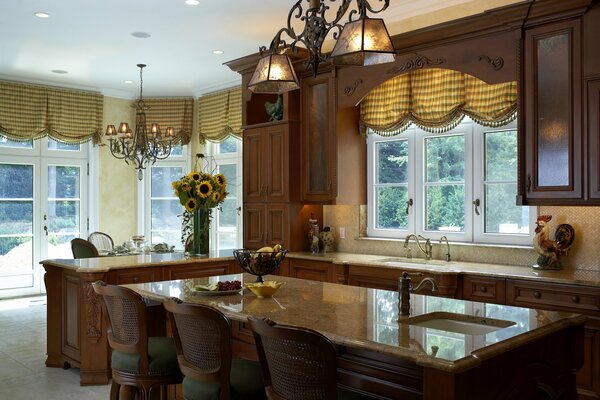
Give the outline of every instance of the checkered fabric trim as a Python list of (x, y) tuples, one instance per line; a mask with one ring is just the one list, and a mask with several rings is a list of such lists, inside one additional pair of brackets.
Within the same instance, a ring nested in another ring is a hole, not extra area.
[(242, 132), (241, 128), (242, 122), (242, 86), (204, 96), (199, 99), (199, 128), (200, 142), (203, 143), (207, 140), (214, 142), (219, 142), (225, 140), (229, 135), (242, 136)]
[(64, 143), (81, 143), (91, 140), (98, 144), (101, 140), (103, 108), (103, 96), (97, 93), (55, 88), (43, 86), (4, 81), (0, 81), (0, 133), (10, 139), (16, 141), (26, 141), (38, 139), (47, 136)]
[(516, 117), (517, 103), (517, 82), (510, 82), (491, 85), (474, 77), (457, 71), (433, 68), (414, 71), (397, 76), (383, 83), (368, 94), (360, 104), (360, 119), (361, 131), (364, 135), (368, 127), (385, 136), (391, 136), (402, 133), (412, 122), (427, 131), (439, 133), (453, 129), (467, 115), (480, 124), (486, 126), (501, 126), (511, 121)]
[(176, 141), (181, 141), (184, 145), (190, 143), (193, 126), (194, 98), (152, 98), (150, 99), (144, 99), (144, 103), (150, 108), (146, 112), (146, 120), (148, 124), (154, 123), (158, 123), (163, 134), (167, 127), (173, 127), (177, 136)]

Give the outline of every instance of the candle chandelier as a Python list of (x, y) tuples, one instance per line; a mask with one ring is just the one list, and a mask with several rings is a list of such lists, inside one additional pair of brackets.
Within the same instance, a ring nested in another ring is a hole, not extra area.
[(127, 122), (121, 122), (117, 131), (114, 125), (108, 125), (106, 131), (105, 136), (109, 138), (109, 145), (111, 153), (116, 159), (124, 159), (127, 164), (132, 163), (138, 171), (138, 179), (142, 181), (143, 175), (143, 171), (148, 163), (152, 164), (159, 160), (165, 159), (170, 155), (174, 141), (175, 134), (173, 127), (168, 127), (162, 134), (159, 124), (153, 122), (148, 133), (146, 123), (146, 112), (149, 108), (145, 103), (143, 99), (143, 82), (142, 75), (145, 64), (136, 64), (140, 69), (140, 92), (139, 99), (135, 102), (136, 114), (135, 132), (133, 133)]
[[(321, 49), (326, 38), (331, 34), (336, 42), (330, 56), (337, 65), (372, 65), (395, 61), (395, 51), (383, 19), (368, 18), (367, 11), (376, 14), (388, 9), (389, 0), (377, 0), (380, 4), (379, 8), (373, 7), (368, 0), (342, 0), (337, 11), (329, 22), (325, 15), (330, 8), (325, 1), (333, 3), (338, 0), (297, 0), (289, 13), (286, 26), (280, 29), (273, 39), (268, 50), (263, 46), (259, 49), (261, 57), (247, 88), (257, 93), (282, 93), (300, 88), (299, 83), (290, 59), (288, 55), (288, 51), (297, 52), (297, 44), (302, 44), (308, 51), (307, 67), (311, 67), (316, 77), (319, 65), (328, 58)], [(292, 25), (293, 18), (305, 24), (302, 31), (297, 34)], [(343, 26), (339, 23), (349, 10), (353, 2), (357, 5), (348, 14), (348, 22)], [(306, 1), (310, 4), (304, 12), (303, 4)], [(285, 36), (291, 40), (290, 45), (284, 40)]]

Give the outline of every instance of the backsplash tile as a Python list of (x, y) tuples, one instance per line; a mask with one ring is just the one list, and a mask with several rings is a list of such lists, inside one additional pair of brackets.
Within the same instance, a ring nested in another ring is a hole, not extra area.
[[(538, 213), (554, 215), (550, 225), (550, 234), (552, 240), (556, 226), (561, 223), (569, 223), (575, 228), (576, 234), (575, 244), (571, 249), (571, 253), (563, 258), (564, 269), (575, 269), (600, 271), (600, 207), (552, 207), (547, 206), (539, 208)], [(336, 251), (366, 254), (379, 254), (387, 256), (403, 256), (403, 240), (366, 239), (367, 217), (367, 205), (336, 205), (334, 206), (324, 206), (324, 225), (330, 226), (335, 235)], [(518, 265), (529, 267), (536, 262), (537, 254), (532, 248), (508, 246), (494, 246), (463, 244), (451, 244), (452, 260), (459, 261), (493, 263), (508, 265)], [(443, 259), (445, 254), (445, 248), (434, 242), (433, 255), (435, 259)], [(339, 227), (344, 227), (346, 238), (340, 240)], [(413, 248), (413, 255), (419, 254), (417, 249)]]

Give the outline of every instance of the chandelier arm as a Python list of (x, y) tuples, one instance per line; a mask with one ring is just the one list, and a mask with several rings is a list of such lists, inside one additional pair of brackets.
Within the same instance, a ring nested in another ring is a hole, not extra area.
[(380, 3), (384, 2), (383, 3), (380, 9), (376, 9), (370, 4), (370, 0), (356, 0), (361, 14), (361, 18), (366, 16), (366, 12), (367, 10), (373, 14), (377, 14), (384, 11), (388, 8), (389, 4), (389, 0), (376, 0)]

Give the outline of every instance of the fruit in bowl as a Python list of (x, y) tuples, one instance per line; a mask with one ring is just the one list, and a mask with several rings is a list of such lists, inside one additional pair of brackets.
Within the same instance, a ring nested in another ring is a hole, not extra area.
[(266, 247), (256, 250), (248, 250), (246, 249), (234, 250), (233, 254), (243, 270), (251, 274), (258, 276), (257, 282), (263, 282), (262, 276), (273, 273), (279, 266), (281, 262), (284, 258), (287, 251), (280, 246), (282, 245), (276, 245), (273, 247)]
[(265, 298), (272, 297), (275, 292), (283, 285), (283, 282), (271, 281), (266, 282), (246, 283), (243, 285), (247, 288), (259, 298)]

